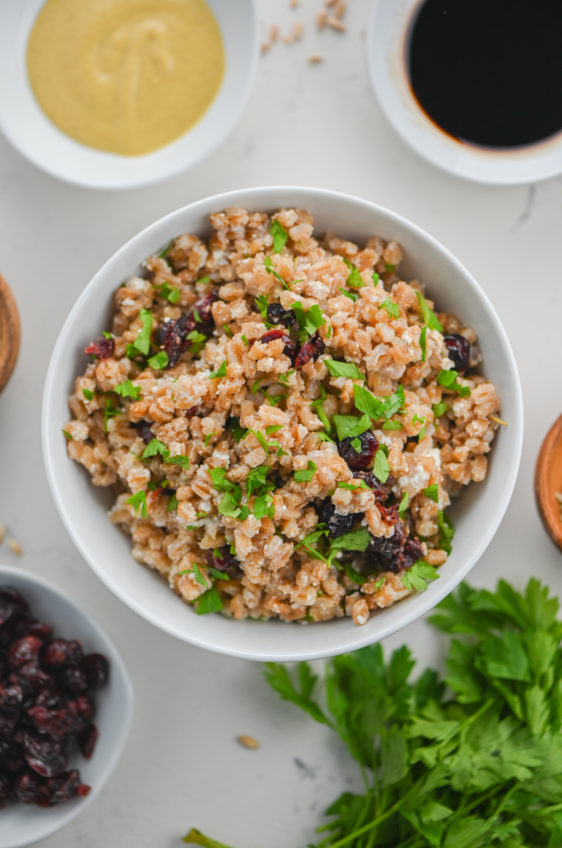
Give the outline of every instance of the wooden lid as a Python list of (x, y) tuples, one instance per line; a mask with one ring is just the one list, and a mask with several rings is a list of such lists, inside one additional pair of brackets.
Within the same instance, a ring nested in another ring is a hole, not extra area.
[(556, 495), (562, 495), (562, 414), (552, 426), (544, 439), (537, 461), (535, 472), (535, 492), (537, 503), (542, 520), (549, 534), (557, 546), (562, 549), (562, 505)]
[(15, 299), (4, 277), (0, 273), (0, 391), (5, 387), (14, 369), (18, 355), (20, 343), (20, 323), (18, 311)]

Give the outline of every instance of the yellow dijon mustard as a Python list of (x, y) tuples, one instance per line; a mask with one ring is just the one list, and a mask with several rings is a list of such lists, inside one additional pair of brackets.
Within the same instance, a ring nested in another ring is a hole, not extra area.
[(224, 74), (225, 57), (221, 32), (212, 11), (203, 0), (46, 0), (32, 28), (27, 47), (27, 69), (32, 90), (40, 106), (51, 121), (67, 135), (87, 146), (124, 155), (141, 155), (158, 149), (180, 137), (201, 118), (217, 94)]

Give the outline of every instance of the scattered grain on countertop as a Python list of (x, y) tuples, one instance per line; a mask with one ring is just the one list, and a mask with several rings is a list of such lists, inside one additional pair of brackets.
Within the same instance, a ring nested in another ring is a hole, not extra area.
[(14, 555), (21, 556), (23, 553), (23, 549), (19, 542), (12, 538), (8, 542), (8, 546)]
[(254, 737), (247, 735), (243, 734), (238, 737), (238, 742), (243, 746), (248, 749), (255, 750), (260, 748), (260, 744)]
[(321, 54), (317, 53), (318, 54), (311, 54), (308, 59), (309, 63), (313, 64), (317, 64), (323, 62), (325, 57)]
[(6, 535), (7, 529), (6, 531), (6, 526), (2, 524), (0, 524), (0, 545), (4, 540)]
[(331, 28), (337, 31), (342, 32), (346, 32), (346, 27), (344, 23), (339, 18), (328, 16), (326, 23)]

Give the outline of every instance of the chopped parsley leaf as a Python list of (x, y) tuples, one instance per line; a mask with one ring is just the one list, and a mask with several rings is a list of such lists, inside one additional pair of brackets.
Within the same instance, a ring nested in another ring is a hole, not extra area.
[(236, 485), (226, 478), (226, 469), (219, 467), (208, 470), (214, 487), (217, 491), (226, 492), (234, 490)]
[(332, 551), (339, 550), (359, 551), (362, 552), (366, 550), (369, 544), (371, 537), (369, 531), (366, 527), (362, 527), (331, 540), (330, 547)]
[(246, 490), (248, 496), (259, 491), (266, 483), (267, 474), (270, 470), (270, 466), (263, 465), (253, 468), (246, 479)]
[(70, 432), (64, 429), (62, 431), (66, 439), (71, 442), (74, 440), (73, 437)]
[(446, 512), (440, 510), (438, 513), (438, 529), (439, 527), (438, 543), (440, 548), (446, 551), (447, 554), (450, 554), (452, 550), (451, 540), (453, 539), (455, 532), (452, 523), (449, 518), (445, 513)]
[(146, 446), (141, 456), (143, 460), (160, 454), (165, 460), (169, 455), (169, 450), (164, 443), (156, 438), (153, 438)]
[(202, 573), (200, 565), (197, 563), (193, 563), (192, 569), (186, 570), (189, 572), (193, 572), (194, 577), (196, 582), (204, 588), (208, 588), (209, 585), (207, 580)]
[(380, 590), (384, 585), (387, 579), (383, 576), (376, 581), (374, 585), (374, 588), (376, 592), (380, 591)]
[(208, 275), (204, 275), (206, 276), (201, 277), (197, 280), (197, 284), (206, 284), (210, 282), (210, 276)]
[(115, 386), (114, 392), (124, 398), (130, 398), (135, 401), (141, 399), (141, 388), (134, 385), (131, 380), (127, 380)]
[(401, 581), (405, 588), (415, 591), (422, 592), (427, 589), (428, 582), (438, 579), (439, 576), (435, 568), (422, 560), (417, 560), (406, 572), (401, 575)]
[(403, 386), (400, 384), (396, 392), (390, 395), (377, 398), (365, 387), (354, 384), (354, 400), (356, 408), (374, 420), (386, 420), (403, 408), (405, 399)]
[(248, 434), (249, 430), (245, 428), (240, 425), (240, 421), (238, 417), (232, 417), (227, 420), (227, 426), (231, 433), (235, 441), (238, 443), (244, 439)]
[(364, 480), (360, 480), (357, 484), (353, 484), (346, 481), (338, 481), (336, 485), (338, 488), (342, 488), (352, 490), (365, 489), (369, 489), (368, 485), (366, 484)]
[(354, 302), (355, 302), (359, 299), (359, 295), (356, 293), (351, 292), (346, 290), (346, 289), (340, 287), (339, 290), (340, 292)]
[(445, 414), (449, 407), (445, 402), (439, 402), (432, 405), (433, 412), (436, 419), (441, 417)]
[(157, 370), (163, 369), (168, 363), (168, 353), (164, 350), (162, 350), (157, 353), (148, 359), (148, 365), (154, 369)]
[(349, 286), (353, 288), (359, 288), (364, 287), (365, 283), (364, 283), (362, 278), (361, 273), (357, 267), (350, 261), (347, 258), (343, 257), (342, 258), (344, 262), (350, 270), (349, 274), (346, 281)]
[(255, 394), (258, 392), (262, 382), (263, 382), (263, 378), (258, 378), (252, 385), (250, 388), (250, 392), (251, 394)]
[(395, 265), (390, 263), (386, 263), (385, 261), (385, 269), (387, 273), (391, 273), (395, 269)]
[(437, 376), (438, 383), (450, 391), (457, 391), (461, 397), (469, 397), (471, 393), (470, 387), (461, 385), (457, 382), (458, 372), (452, 368), (451, 370), (441, 370)]
[(416, 296), (422, 313), (422, 317), (424, 322), (428, 328), (443, 332), (443, 328), (438, 318), (428, 305), (423, 295), (420, 291), (416, 291)]
[(380, 281), (380, 277), (378, 273), (374, 271), (373, 271), (372, 275), (372, 279), (375, 286), (377, 286), (378, 285)]
[(281, 275), (274, 267), (270, 256), (267, 256), (264, 261), (264, 265), (267, 272), (273, 275), (277, 280), (281, 282), (284, 288), (288, 288), (288, 286), (284, 279)]
[(283, 425), (278, 424), (280, 425), (270, 425), (266, 426), (265, 431), (266, 435), (271, 435), (280, 430), (283, 429)]
[(242, 334), (241, 336), (241, 340), (245, 345), (249, 345), (249, 342), (245, 334)]
[(392, 318), (398, 318), (400, 311), (399, 305), (392, 301), (390, 297), (388, 297), (379, 305), (379, 309), (384, 308), (389, 316)]
[(227, 367), (226, 360), (224, 360), (217, 370), (212, 372), (209, 376), (209, 379), (221, 379), (227, 376)]
[(219, 570), (212, 567), (208, 567), (207, 569), (211, 576), (215, 578), (220, 580), (229, 581), (230, 579), (229, 575), (224, 572), (219, 571)]
[(313, 478), (317, 468), (316, 464), (313, 461), (309, 460), (307, 464), (307, 469), (303, 470), (295, 471), (294, 476), (294, 480), (297, 482), (310, 482)]
[(377, 450), (375, 456), (373, 471), (374, 474), (381, 483), (385, 483), (390, 474), (390, 467), (385, 453), (381, 450)]
[(349, 415), (334, 415), (332, 420), (335, 427), (339, 442), (346, 438), (352, 438), (359, 435), (369, 429), (371, 424), (370, 418), (366, 415), (363, 415), (359, 418)]
[(260, 493), (256, 498), (253, 509), (253, 514), (256, 519), (260, 519), (266, 517), (273, 518), (274, 514), (274, 508), (273, 499), (270, 491), (266, 491)]
[(325, 325), (326, 323), (321, 310), (318, 304), (315, 304), (306, 311), (302, 303), (297, 301), (291, 304), (291, 308), (295, 314), (300, 327), (299, 338), (300, 342), (305, 341), (312, 337), (320, 327)]
[(169, 496), (167, 506), (166, 508), (167, 512), (172, 512), (177, 510), (178, 505), (178, 501), (177, 497), (175, 493), (174, 493)]
[(164, 462), (167, 464), (176, 465), (180, 467), (185, 470), (190, 469), (190, 462), (189, 457), (181, 455), (177, 455), (173, 456), (169, 456), (164, 459)]
[(168, 244), (162, 251), (159, 255), (159, 258), (165, 258), (167, 255), (172, 246), (173, 242), (173, 240), (171, 240)]
[(172, 304), (176, 303), (180, 300), (181, 294), (180, 289), (175, 286), (169, 284), (167, 280), (161, 284), (154, 287), (159, 296), (165, 299)]
[(215, 587), (211, 587), (198, 598), (196, 606), (196, 613), (199, 615), (207, 614), (213, 612), (220, 612), (223, 608), (223, 602), (219, 593)]
[(256, 305), (264, 320), (265, 321), (267, 314), (268, 299), (266, 295), (260, 294), (254, 301)]
[(91, 401), (92, 400), (94, 396), (94, 392), (88, 389), (82, 389), (82, 392), (84, 397), (87, 401)]
[(136, 515), (140, 510), (142, 518), (146, 518), (148, 514), (147, 510), (146, 499), (146, 493), (141, 490), (134, 494), (129, 497), (126, 502), (127, 503), (132, 505)]
[(400, 502), (398, 512), (400, 518), (404, 516), (409, 505), (409, 493), (405, 492), (402, 497)]
[(364, 380), (364, 375), (357, 366), (353, 363), (343, 361), (339, 361), (331, 359), (326, 359), (324, 362), (331, 376), (338, 377), (342, 377), (352, 379), (357, 379)]
[(109, 419), (116, 416), (120, 414), (122, 410), (119, 408), (113, 406), (110, 398), (106, 396), (105, 398), (104, 415), (104, 429), (107, 434), (108, 430), (108, 425)]
[(355, 451), (357, 453), (361, 453), (361, 443), (360, 439), (356, 436), (354, 437), (353, 437), (351, 441), (351, 445)]
[(196, 323), (201, 323), (201, 318), (199, 313), (196, 307), (193, 307), (193, 316), (195, 320)]
[(288, 233), (283, 226), (277, 219), (273, 219), (270, 228), (269, 232), (273, 239), (273, 253), (277, 255), (281, 253), (289, 237)]
[(385, 430), (397, 431), (402, 429), (402, 425), (400, 421), (389, 420), (382, 423), (382, 429)]
[(426, 342), (427, 328), (425, 325), (421, 330), (419, 342), (422, 353), (421, 361), (425, 362), (427, 357), (426, 346)]
[(321, 441), (329, 442), (334, 443), (334, 439), (330, 437), (327, 433), (326, 433), (322, 431), (316, 433), (318, 439)]
[(109, 339), (113, 338), (113, 334), (110, 332), (106, 331), (102, 331), (102, 335), (107, 339)]
[(151, 333), (153, 322), (153, 315), (151, 311), (144, 308), (140, 308), (139, 316), (142, 323), (142, 327), (137, 336), (134, 343), (127, 345), (126, 353), (127, 357), (132, 358), (139, 355), (147, 356), (150, 349), (151, 337)]
[(438, 484), (436, 483), (428, 487), (423, 491), (423, 495), (427, 497), (433, 501), (433, 502), (438, 503), (439, 498), (438, 491)]
[(205, 344), (207, 339), (205, 335), (196, 330), (192, 330), (187, 336), (187, 340), (191, 342), (189, 350), (194, 356), (198, 355)]
[(288, 384), (289, 378), (291, 375), (295, 373), (295, 369), (291, 369), (284, 374), (280, 374), (279, 377), (279, 381), (285, 384)]
[(320, 420), (327, 431), (332, 431), (332, 425), (323, 407), (323, 403), (327, 396), (326, 390), (322, 384), (320, 387), (320, 397), (310, 403), (310, 407), (315, 413)]
[(210, 433), (205, 437), (204, 442), (205, 446), (207, 447), (209, 444), (212, 437), (215, 436), (215, 433)]
[(346, 563), (342, 566), (348, 578), (358, 585), (363, 585), (368, 578), (365, 576), (363, 576), (356, 571), (350, 563)]

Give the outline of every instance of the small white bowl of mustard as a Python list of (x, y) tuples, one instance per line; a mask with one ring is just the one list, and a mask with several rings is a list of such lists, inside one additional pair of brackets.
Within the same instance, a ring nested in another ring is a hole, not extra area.
[(224, 140), (242, 113), (255, 73), (258, 54), (258, 24), (255, 0), (98, 0), (94, 3), (78, 3), (74, 0), (25, 0), (21, 2), (0, 4), (0, 129), (19, 152), (48, 173), (66, 181), (93, 188), (131, 188), (162, 180), (193, 166)]

